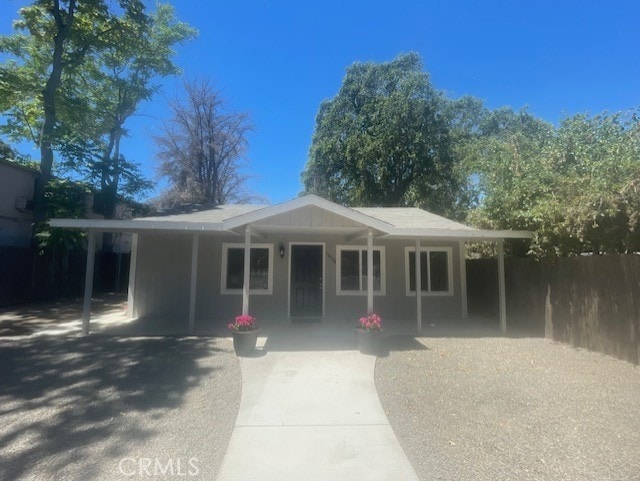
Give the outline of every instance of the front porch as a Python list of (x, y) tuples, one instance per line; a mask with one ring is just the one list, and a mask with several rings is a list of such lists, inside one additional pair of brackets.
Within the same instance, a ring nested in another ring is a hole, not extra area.
[[(330, 318), (319, 321), (294, 321), (284, 318), (258, 320), (260, 330), (258, 346), (265, 351), (298, 350), (357, 350), (357, 340), (354, 329), (357, 319)], [(118, 314), (96, 315), (92, 323), (94, 335), (125, 337), (188, 336), (207, 337), (232, 337), (225, 320), (197, 320), (194, 332), (189, 333), (187, 319), (167, 318), (152, 318), (130, 319)], [(465, 319), (461, 318), (440, 320), (427, 320), (419, 332), (414, 319), (383, 320), (383, 338), (388, 339), (400, 337), (412, 338), (429, 337), (496, 337), (502, 335), (498, 320), (475, 316), (471, 316)]]

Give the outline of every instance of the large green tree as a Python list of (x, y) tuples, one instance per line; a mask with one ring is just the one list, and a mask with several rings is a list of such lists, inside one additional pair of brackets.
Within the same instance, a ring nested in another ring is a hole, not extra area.
[(551, 144), (554, 132), (553, 126), (535, 117), (525, 110), (515, 112), (509, 108), (501, 108), (494, 111), (485, 110), (481, 112), (471, 135), (457, 143), (456, 147), (459, 157), (465, 165), (471, 188), (475, 189), (478, 202), (476, 210), (472, 212), (471, 219), (476, 223), (483, 222), (497, 228), (524, 229), (528, 227), (527, 214), (549, 184), (549, 172), (540, 168), (541, 153)]
[(102, 191), (103, 210), (107, 217), (113, 217), (119, 192), (126, 194), (147, 187), (133, 163), (124, 158), (120, 151), (120, 142), (127, 133), (123, 123), (134, 113), (141, 102), (150, 98), (158, 87), (152, 81), (157, 77), (176, 73), (177, 69), (171, 60), (173, 45), (194, 35), (194, 31), (185, 24), (175, 21), (172, 8), (159, 4), (154, 14), (148, 14), (142, 0), (36, 0), (31, 5), (20, 10), (20, 18), (14, 24), (17, 33), (0, 39), (0, 50), (12, 58), (0, 66), (0, 107), (7, 120), (1, 131), (14, 140), (30, 140), (40, 148), (40, 178), (35, 192), (36, 223), (43, 221), (48, 210), (46, 192), (56, 167), (54, 151), (66, 159), (66, 167), (85, 174), (88, 180)]
[(179, 69), (172, 61), (174, 46), (194, 36), (196, 31), (184, 23), (176, 21), (173, 8), (168, 5), (158, 4), (155, 12), (148, 15), (143, 12), (136, 12), (135, 16), (125, 13), (116, 19), (118, 25), (108, 35), (108, 40), (98, 55), (92, 57), (87, 69), (88, 73), (83, 79), (87, 105), (86, 116), (90, 117), (93, 132), (78, 142), (68, 144), (68, 149), (63, 149), (67, 167), (83, 172), (90, 183), (100, 190), (101, 211), (106, 218), (114, 218), (119, 200), (133, 201), (133, 197), (151, 186), (150, 182), (144, 180), (135, 163), (124, 157), (121, 152), (121, 143), (128, 134), (124, 123), (136, 113), (141, 103), (152, 98), (159, 88), (157, 78), (179, 73)]
[(451, 115), (450, 103), (442, 93), (433, 87), (428, 76), (422, 69), (421, 61), (417, 53), (402, 54), (388, 63), (356, 63), (348, 68), (340, 90), (335, 97), (322, 103), (318, 112), (308, 161), (302, 176), (305, 192), (318, 194), (343, 204), (377, 206), (419, 205), (432, 211), (452, 215), (458, 214), (462, 182), (456, 174), (451, 139)]
[(483, 115), (477, 135), (464, 145), (465, 163), (474, 177), (480, 201), (468, 218), (476, 225), (494, 228), (526, 229), (535, 232), (530, 252), (539, 257), (583, 253), (632, 252), (640, 250), (640, 127), (636, 112), (631, 112), (590, 116), (582, 114), (564, 118), (556, 128), (533, 117), (525, 111), (516, 113), (508, 109), (501, 109)]
[[(88, 56), (102, 47), (105, 37), (113, 27), (113, 17), (105, 0), (36, 0), (31, 5), (20, 10), (20, 18), (14, 22), (15, 34), (0, 38), (0, 52), (7, 54), (12, 58), (0, 67), (0, 107), (7, 120), (2, 131), (15, 140), (30, 140), (40, 148), (40, 174), (35, 193), (35, 210), (36, 222), (42, 222), (46, 215), (46, 200), (45, 193), (52, 176), (54, 165), (54, 151), (60, 148), (64, 134), (62, 127), (83, 110), (76, 100), (81, 99), (76, 80), (80, 74)], [(135, 11), (141, 8), (142, 2), (134, 0), (122, 0), (119, 5), (126, 11)]]

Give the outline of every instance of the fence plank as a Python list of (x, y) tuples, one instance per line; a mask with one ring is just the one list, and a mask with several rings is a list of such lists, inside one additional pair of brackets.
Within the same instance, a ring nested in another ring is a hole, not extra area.
[[(81, 250), (65, 251), (48, 249), (41, 253), (30, 247), (0, 246), (0, 307), (37, 301), (50, 300), (66, 297), (82, 296), (86, 258), (86, 252)], [(111, 253), (98, 252), (96, 256), (96, 282), (95, 291), (99, 293), (116, 291), (123, 292), (127, 290), (129, 254), (118, 255)], [(122, 264), (120, 279), (117, 283), (117, 262)]]
[[(581, 256), (559, 259), (554, 262), (535, 262), (528, 259), (508, 259), (506, 267), (507, 273), (507, 315), (509, 326), (521, 329), (535, 335), (545, 335), (559, 341), (605, 353), (637, 364), (640, 356), (640, 255), (609, 255), (605, 256)], [(496, 260), (468, 261), (468, 285), (471, 313), (486, 315), (491, 312), (487, 307), (494, 303), (496, 287), (489, 286)]]

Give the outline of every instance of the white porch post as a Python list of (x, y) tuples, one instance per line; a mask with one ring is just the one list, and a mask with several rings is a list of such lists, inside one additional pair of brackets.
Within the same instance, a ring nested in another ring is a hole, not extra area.
[(85, 335), (89, 334), (90, 328), (90, 315), (92, 295), (93, 280), (95, 259), (95, 232), (88, 230), (88, 236), (87, 259), (86, 265), (84, 297), (82, 317), (82, 333)]
[(417, 237), (415, 247), (415, 282), (416, 294), (417, 324), (418, 332), (422, 332), (422, 298), (421, 291), (422, 293), (421, 278), (421, 266), (420, 239)]
[(504, 242), (502, 239), (498, 241), (497, 240), (498, 268), (499, 303), (500, 329), (503, 334), (506, 333), (506, 306), (505, 283), (504, 251), (504, 247), (503, 246)]
[(127, 317), (130, 319), (134, 317), (135, 288), (137, 259), (138, 241), (138, 233), (133, 233), (131, 241), (131, 251), (129, 269), (128, 295), (127, 298)]
[(460, 282), (461, 284), (461, 310), (462, 318), (464, 319), (468, 318), (468, 309), (467, 292), (466, 269), (466, 246), (465, 241), (459, 241)]
[(250, 226), (246, 226), (245, 231), (244, 256), (244, 267), (243, 290), (242, 315), (249, 315), (249, 300), (250, 278), (250, 264), (251, 242), (251, 231)]
[(197, 280), (198, 260), (199, 244), (199, 234), (194, 234), (192, 242), (191, 274), (190, 285), (190, 300), (189, 307), (188, 330), (189, 333), (193, 333), (195, 325), (195, 314), (196, 302)]
[(371, 230), (369, 230), (367, 236), (367, 311), (368, 315), (373, 314), (373, 234)]

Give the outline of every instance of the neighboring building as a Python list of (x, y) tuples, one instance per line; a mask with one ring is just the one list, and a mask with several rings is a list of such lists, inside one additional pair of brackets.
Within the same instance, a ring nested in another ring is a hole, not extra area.
[[(87, 219), (104, 219), (103, 208), (102, 210), (101, 193), (91, 192), (85, 196), (85, 214)], [(127, 254), (131, 252), (131, 234), (127, 233), (115, 233), (111, 239), (111, 251), (117, 254)], [(115, 215), (116, 219), (131, 219), (133, 216), (133, 208), (129, 205), (125, 203), (117, 203)], [(101, 236), (96, 239), (96, 250), (103, 250), (103, 238)]]
[[(53, 219), (52, 226), (87, 229), (94, 240), (96, 231), (129, 232), (133, 234), (129, 294), (129, 308), (131, 317), (169, 318), (186, 324), (191, 332), (201, 323), (227, 321), (239, 313), (250, 313), (264, 319), (301, 318), (353, 320), (368, 312), (379, 313), (386, 321), (416, 319), (419, 327), (423, 320), (467, 317), (465, 242), (491, 241), (498, 243), (499, 262), (502, 258), (502, 239), (530, 237), (530, 233), (475, 229), (416, 208), (348, 208), (310, 194), (275, 206), (229, 205), (193, 213), (124, 220), (97, 220)], [(500, 278), (501, 326), (506, 329), (503, 263)], [(85, 301), (85, 332), (88, 332), (88, 305)], [(90, 260), (96, 243), (92, 240), (88, 256)], [(248, 253), (250, 258), (247, 270), (244, 261)], [(93, 278), (89, 268), (87, 280)], [(416, 251), (421, 252), (416, 263)]]
[[(39, 175), (39, 171), (14, 162), (0, 159), (0, 246), (10, 246), (27, 247), (31, 245), (34, 216), (33, 200), (35, 191), (35, 182)], [(131, 249), (131, 234), (117, 234), (113, 239), (113, 253), (129, 253)], [(94, 205), (97, 194), (91, 193), (85, 197), (85, 215), (90, 219), (103, 219), (104, 217), (98, 208)], [(116, 216), (120, 219), (132, 218), (132, 210), (130, 206), (121, 203), (116, 206)], [(102, 247), (102, 240), (98, 239), (98, 248)]]
[(35, 188), (35, 182), (39, 174), (37, 170), (10, 161), (0, 160), (0, 246), (16, 246), (25, 247), (31, 244), (33, 221), (33, 200)]

